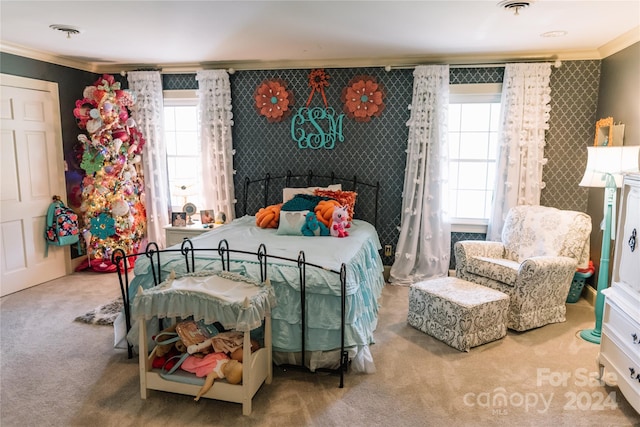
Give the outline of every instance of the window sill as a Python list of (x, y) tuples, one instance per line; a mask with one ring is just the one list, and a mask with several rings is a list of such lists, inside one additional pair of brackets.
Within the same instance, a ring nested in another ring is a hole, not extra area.
[(487, 234), (487, 224), (480, 224), (458, 223), (451, 223), (451, 231), (461, 233), (470, 233)]

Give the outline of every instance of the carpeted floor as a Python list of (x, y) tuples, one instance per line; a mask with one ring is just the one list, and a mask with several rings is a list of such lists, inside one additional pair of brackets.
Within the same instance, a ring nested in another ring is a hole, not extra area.
[(152, 391), (146, 400), (140, 399), (137, 359), (127, 360), (126, 351), (113, 348), (112, 328), (73, 321), (77, 316), (113, 300), (119, 293), (116, 275), (84, 272), (46, 283), (0, 299), (1, 364), (0, 425), (6, 426), (206, 426), (440, 426), (640, 426), (640, 418), (613, 384), (616, 380), (608, 374), (606, 385), (598, 382), (595, 360), (599, 348), (576, 337), (578, 330), (593, 327), (593, 309), (584, 300), (568, 306), (568, 321), (522, 333), (509, 332), (504, 339), (462, 353), (408, 326), (406, 322), (408, 288), (388, 286), (383, 291), (376, 341), (371, 350), (377, 369), (375, 374), (347, 374), (344, 388), (339, 389), (337, 376), (274, 368), (273, 384), (262, 386), (254, 398), (252, 415), (242, 416), (241, 405), (210, 400), (193, 401), (192, 397)]

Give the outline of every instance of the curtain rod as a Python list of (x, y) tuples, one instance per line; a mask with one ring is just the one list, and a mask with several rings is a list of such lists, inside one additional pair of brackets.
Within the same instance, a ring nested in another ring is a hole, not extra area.
[(505, 67), (506, 63), (495, 63), (493, 64), (450, 64), (450, 68), (456, 68), (454, 69), (463, 68), (501, 68)]
[(503, 63), (485, 64), (450, 64), (450, 68), (498, 68), (505, 67), (509, 63), (551, 63), (556, 68), (560, 68), (562, 65), (562, 61), (558, 59), (556, 60), (546, 60), (524, 61), (508, 61)]
[[(508, 61), (501, 63), (482, 63), (448, 64), (451, 69), (480, 68), (503, 68), (509, 63), (537, 63), (552, 62), (555, 68), (560, 68), (562, 64), (561, 60), (552, 60)], [(345, 66), (340, 67), (330, 66), (323, 68), (376, 68), (380, 67), (384, 69), (388, 72), (394, 69), (414, 69), (418, 66), (424, 64), (407, 64), (405, 65), (387, 65)], [(199, 68), (191, 70), (174, 70), (168, 69), (164, 70), (160, 68), (149, 68), (147, 69), (130, 70), (133, 71), (158, 71), (162, 74), (193, 74), (204, 68)], [(220, 69), (226, 69), (229, 74), (233, 74), (239, 71), (257, 71), (272, 70), (270, 71), (300, 69), (299, 67), (287, 68), (275, 68), (271, 69), (265, 68), (244, 68), (236, 69), (232, 67), (220, 67)], [(121, 76), (126, 76), (127, 71), (120, 71)], [(425, 64), (423, 65), (448, 65), (446, 64)]]
[(501, 68), (505, 67), (506, 63), (496, 63), (492, 64), (429, 64), (407, 65), (397, 65), (399, 66), (388, 65), (383, 67), (386, 71), (390, 71), (393, 69), (414, 69), (418, 66), (423, 65), (449, 65), (450, 68), (458, 69), (467, 68)]
[[(562, 60), (546, 60), (524, 61), (519, 61), (515, 60), (513, 61), (509, 61), (502, 63), (479, 63), (457, 64), (449, 64), (449, 67), (454, 69), (475, 68), (503, 68), (509, 63), (539, 63), (552, 62), (555, 68), (560, 68), (562, 64)], [(414, 69), (417, 65), (407, 65), (405, 66), (386, 66), (385, 68), (388, 72), (392, 69)], [(429, 63), (424, 65), (430, 65)], [(445, 63), (440, 65), (446, 65)]]

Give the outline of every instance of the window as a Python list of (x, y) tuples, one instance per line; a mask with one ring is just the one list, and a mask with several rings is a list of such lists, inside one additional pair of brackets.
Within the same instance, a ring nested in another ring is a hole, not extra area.
[(491, 210), (495, 178), (495, 172), (498, 149), (498, 131), (500, 115), (501, 84), (465, 84), (463, 85), (451, 85), (449, 112), (449, 178), (448, 187), (449, 213), (454, 231), (475, 232), (485, 232)]
[(181, 211), (185, 203), (189, 202), (195, 204), (199, 208), (204, 208), (201, 203), (202, 199), (200, 195), (202, 191), (201, 181), (201, 162), (197, 97), (194, 91), (166, 91), (164, 95), (164, 132), (167, 151), (167, 162), (170, 196), (173, 211)]

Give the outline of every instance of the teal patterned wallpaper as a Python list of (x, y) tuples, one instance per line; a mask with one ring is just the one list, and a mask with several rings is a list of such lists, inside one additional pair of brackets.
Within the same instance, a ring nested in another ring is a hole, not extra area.
[[(237, 196), (241, 197), (242, 182), (246, 176), (253, 178), (262, 177), (268, 172), (291, 170), (295, 173), (306, 173), (309, 169), (321, 174), (333, 172), (342, 176), (357, 176), (359, 180), (381, 182), (379, 228), (381, 243), (395, 245), (399, 235), (401, 201), (406, 155), (407, 123), (413, 83), (412, 69), (400, 69), (387, 72), (380, 68), (360, 68), (356, 69), (325, 69), (330, 76), (330, 84), (326, 91), (328, 105), (341, 112), (340, 94), (351, 78), (363, 74), (375, 77), (385, 90), (385, 109), (380, 117), (373, 118), (370, 123), (359, 123), (344, 117), (344, 142), (338, 142), (334, 150), (300, 150), (290, 136), (290, 118), (280, 123), (268, 123), (264, 117), (258, 115), (253, 105), (253, 94), (257, 86), (266, 79), (278, 78), (284, 80), (295, 95), (295, 107), (303, 106), (310, 93), (308, 82), (309, 70), (239, 71), (230, 76), (232, 91), (234, 120), (233, 141), (236, 152), (234, 160), (237, 173), (235, 179)], [(587, 192), (578, 186), (586, 161), (586, 148), (592, 137), (596, 114), (600, 61), (565, 61), (560, 68), (553, 68), (551, 76), (552, 102), (545, 154), (549, 160), (544, 169), (545, 188), (542, 193), (542, 204), (559, 208), (586, 211)], [(449, 76), (452, 84), (501, 82), (504, 71), (503, 67), (487, 68), (452, 68)], [(193, 74), (163, 75), (164, 89), (196, 89), (197, 83)], [(483, 234), (452, 233), (452, 243), (464, 239), (485, 239)], [(321, 106), (322, 102), (320, 96), (315, 96), (310, 106)], [(385, 265), (393, 264), (393, 257), (384, 257)], [(451, 268), (455, 265), (452, 255)]]

